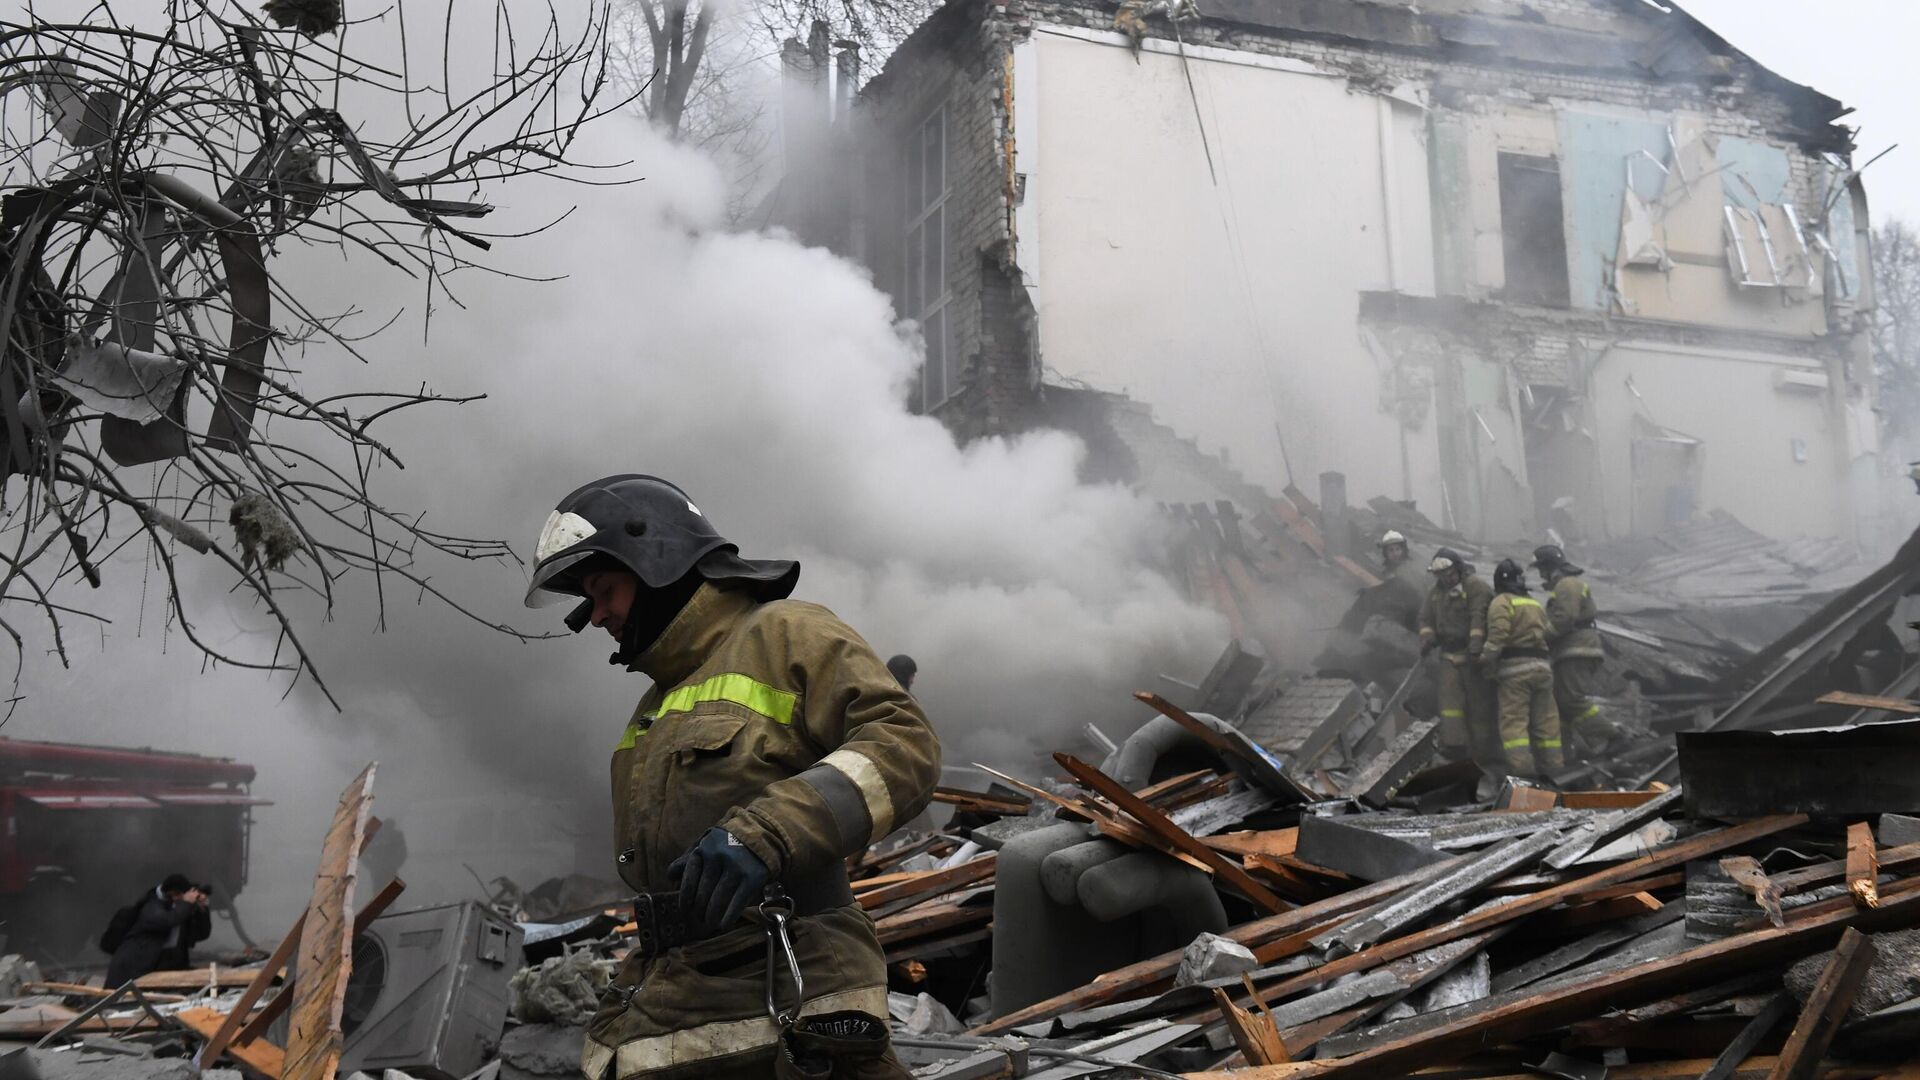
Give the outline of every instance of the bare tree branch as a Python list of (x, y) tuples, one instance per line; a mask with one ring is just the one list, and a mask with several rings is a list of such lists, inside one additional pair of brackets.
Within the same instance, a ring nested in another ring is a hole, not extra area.
[[(478, 615), (435, 585), (422, 557), (511, 561), (506, 544), (423, 529), (419, 515), (384, 507), (369, 488), (376, 463), (402, 461), (371, 429), (405, 422), (417, 405), (459, 405), (481, 396), (379, 388), (314, 397), (304, 392), (292, 358), (308, 350), (366, 363), (339, 314), (316, 313), (272, 269), (288, 242), (368, 254), (422, 282), (429, 299), (460, 303), (451, 281), (460, 271), (521, 276), (474, 260), (494, 242), (552, 226), (486, 232), (471, 225), (493, 211), (478, 195), (500, 181), (543, 174), (591, 183), (631, 181), (622, 172), (597, 180), (570, 156), (582, 123), (627, 107), (635, 95), (606, 97), (611, 8), (598, 2), (563, 23), (557, 10), (519, 40), (499, 0), (500, 56), (472, 92), (455, 87), (451, 4), (442, 29), (441, 86), (415, 85), (402, 6), (368, 21), (399, 18), (399, 63), (379, 63), (344, 52), (322, 5), (270, 2), (263, 10), (224, 0), (169, 0), (159, 25), (131, 27), (103, 0), (81, 22), (55, 23), (27, 15), (0, 20), (0, 474), (0, 608), (32, 606), (49, 621), (53, 656), (67, 662), (61, 617), (103, 618), (66, 594), (78, 584), (103, 588), (117, 552), (139, 543), (165, 574), (171, 618), (209, 661), (307, 677), (330, 700), (288, 600), (309, 593), (331, 614), (337, 582), (350, 574), (371, 574), (382, 609), (390, 576), (501, 633), (528, 636)], [(180, 582), (177, 546), (217, 563), (277, 624), (276, 642), (266, 660), (214, 648), (198, 631)], [(176, 490), (143, 489), (136, 466), (163, 461)], [(15, 643), (17, 685), (28, 647), (18, 625), (0, 613), (0, 629)], [(353, 122), (339, 110), (344, 100), (375, 101), (371, 122)], [(706, 22), (698, 16), (683, 50), (698, 67)]]

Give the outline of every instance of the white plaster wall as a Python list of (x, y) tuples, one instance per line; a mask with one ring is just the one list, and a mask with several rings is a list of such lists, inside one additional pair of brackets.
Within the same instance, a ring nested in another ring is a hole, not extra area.
[[(1042, 356), (1051, 376), (1078, 380), (1150, 403), (1157, 418), (1212, 450), (1223, 449), (1248, 478), (1276, 490), (1287, 481), (1274, 423), (1283, 429), (1295, 481), (1311, 493), (1320, 470), (1344, 470), (1353, 500), (1404, 492), (1400, 426), (1381, 407), (1380, 370), (1357, 332), (1358, 292), (1391, 288), (1431, 296), (1434, 282), (1424, 118), (1419, 106), (1351, 90), (1342, 78), (1311, 72), (1298, 63), (1188, 47), (1188, 59), (1150, 49), (1135, 57), (1116, 36), (1041, 27), (1015, 58), (1018, 167), (1028, 178), (1017, 253), (1038, 307)], [(1407, 445), (1412, 495), (1437, 519), (1442, 513), (1434, 420), (1431, 414)], [(1196, 99), (1218, 178), (1210, 176)]]
[[(1632, 499), (1632, 416), (1637, 415), (1705, 442), (1699, 510), (1724, 509), (1755, 530), (1777, 537), (1844, 535), (1847, 526), (1849, 493), (1840, 468), (1825, 394), (1776, 390), (1775, 372), (1784, 368), (1816, 373), (1821, 370), (1758, 354), (1679, 349), (1669, 346), (1622, 344), (1608, 350), (1593, 368), (1591, 383), (1593, 415), (1601, 418), (1596, 429), (1608, 530), (1616, 536), (1629, 533)], [(1795, 437), (1806, 441), (1808, 461), (1795, 461), (1791, 442)], [(1639, 397), (1628, 390), (1629, 377)]]

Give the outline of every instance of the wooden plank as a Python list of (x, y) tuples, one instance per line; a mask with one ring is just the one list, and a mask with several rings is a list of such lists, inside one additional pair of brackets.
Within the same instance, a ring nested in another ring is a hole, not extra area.
[[(261, 1036), (267, 1029), (295, 1000), (295, 996), (288, 987), (270, 1001), (265, 1008), (234, 1037), (234, 1041), (241, 1044), (250, 1043)], [(371, 922), (378, 918), (407, 887), (401, 879), (395, 878), (386, 885), (355, 918), (353, 932), (355, 936), (365, 932)], [(296, 922), (296, 928), (304, 923), (304, 917)]]
[(1200, 838), (1201, 842), (1217, 851), (1229, 854), (1244, 856), (1255, 854), (1276, 858), (1294, 855), (1297, 845), (1298, 827), (1266, 831), (1242, 831)]
[(1899, 698), (1886, 697), (1841, 691), (1832, 691), (1816, 699), (1816, 703), (1838, 705), (1855, 708), (1881, 710), (1908, 715), (1920, 715), (1920, 702)]
[(994, 874), (997, 863), (994, 853), (989, 852), (957, 866), (920, 872), (902, 881), (860, 893), (858, 897), (859, 906), (869, 911), (892, 902), (913, 897), (926, 897), (949, 891), (978, 882)]
[[(249, 1071), (271, 1080), (281, 1080), (285, 1072), (285, 1053), (269, 1041), (262, 1040), (248, 1046), (230, 1045), (223, 1052), (241, 1063)], [(174, 1020), (205, 1038), (212, 1038), (224, 1023), (225, 1015), (210, 1008), (196, 1008), (182, 1011), (173, 1015)]]
[(165, 991), (201, 991), (212, 985), (225, 989), (244, 987), (255, 979), (261, 969), (249, 967), (214, 967), (211, 973), (207, 967), (151, 972), (136, 979), (135, 983), (143, 992), (150, 989)]
[(1770, 1080), (1811, 1080), (1817, 1074), (1821, 1056), (1825, 1053), (1848, 1011), (1877, 951), (1870, 939), (1850, 925), (1833, 951), (1808, 997), (1770, 1075)]
[(1664, 793), (1664, 788), (1638, 791), (1588, 791), (1564, 792), (1560, 794), (1560, 806), (1571, 809), (1619, 810), (1636, 807)]
[[(39, 995), (82, 996), (94, 998), (103, 998), (113, 995), (113, 990), (89, 985), (55, 981), (49, 982), (25, 982), (21, 988), (28, 995)], [(187, 1000), (187, 996), (172, 994), (147, 992), (143, 989), (142, 994), (148, 1002), (156, 1004), (176, 1003)]]
[[(1792, 895), (1809, 889), (1843, 880), (1847, 877), (1845, 859), (1837, 859), (1771, 875), (1772, 879), (1784, 895)], [(1876, 859), (1882, 873), (1906, 873), (1920, 870), (1920, 842), (1877, 850)]]
[(1722, 870), (1753, 899), (1766, 915), (1770, 923), (1777, 927), (1786, 925), (1782, 904), (1782, 894), (1778, 884), (1767, 875), (1759, 861), (1750, 856), (1734, 856), (1721, 859), (1719, 864)]
[(1125, 787), (1096, 768), (1066, 753), (1055, 753), (1054, 757), (1075, 779), (1110, 801), (1138, 821), (1150, 831), (1177, 849), (1209, 866), (1219, 879), (1232, 885), (1261, 907), (1275, 913), (1287, 911), (1291, 906), (1256, 881), (1239, 866), (1200, 842), (1157, 810), (1140, 799)]
[(1897, 897), (1872, 910), (1849, 909), (1809, 923), (1739, 934), (1682, 952), (1505, 1003), (1445, 1025), (1379, 1044), (1332, 1063), (1315, 1075), (1329, 1080), (1397, 1075), (1419, 1067), (1460, 1060), (1486, 1046), (1537, 1035), (1603, 1011), (1658, 999), (1685, 987), (1759, 969), (1770, 969), (1823, 949), (1849, 928), (1898, 929), (1920, 923), (1920, 879), (1909, 879), (1896, 885)]
[[(70, 1024), (76, 1015), (75, 1011), (52, 1005), (40, 1005), (9, 1010), (0, 1016), (0, 1039), (11, 1040), (37, 1039), (53, 1034)], [(129, 1000), (135, 1011), (129, 1015), (110, 1016), (106, 1015), (94, 1016), (68, 1029), (68, 1034), (121, 1034), (156, 1028), (150, 1016)]]
[(1868, 823), (1863, 821), (1849, 825), (1847, 836), (1847, 853), (1845, 859), (1845, 871), (1849, 892), (1858, 905), (1869, 908), (1878, 906), (1877, 882), (1879, 871), (1875, 838)]
[(1497, 808), (1499, 812), (1529, 812), (1550, 810), (1559, 804), (1558, 794), (1552, 791), (1536, 787), (1515, 785), (1507, 791), (1504, 805)]
[(371, 763), (344, 789), (325, 837), (297, 954), (298, 979), (291, 991), (289, 1031), (282, 1074), (285, 1080), (335, 1080), (342, 1046), (341, 1024), (353, 930), (353, 896), (358, 858), (370, 812), (375, 765)]
[[(1267, 1065), (1287, 1062), (1291, 1059), (1276, 1027), (1271, 1012), (1262, 1007), (1258, 1013), (1237, 1007), (1223, 989), (1215, 988), (1213, 993), (1229, 1033), (1249, 1065)], [(1250, 981), (1246, 983), (1250, 994), (1252, 989)]]
[(1498, 906), (1476, 910), (1429, 929), (1373, 945), (1276, 985), (1266, 992), (1265, 999), (1270, 1005), (1293, 993), (1315, 988), (1339, 976), (1361, 971), (1555, 907), (1571, 897), (1593, 889), (1636, 879), (1807, 823), (1807, 816), (1795, 814), (1763, 818), (1697, 835), (1630, 862), (1626, 862)]
[(909, 911), (877, 920), (875, 924), (876, 937), (883, 946), (905, 941), (939, 931), (991, 920), (993, 911), (989, 905), (964, 905), (956, 903), (936, 903), (919, 906)]
[(1740, 1033), (1726, 1045), (1708, 1069), (1700, 1075), (1700, 1080), (1729, 1080), (1759, 1044), (1784, 1020), (1793, 1013), (1793, 997), (1783, 991), (1774, 996), (1758, 1015), (1754, 1016)]

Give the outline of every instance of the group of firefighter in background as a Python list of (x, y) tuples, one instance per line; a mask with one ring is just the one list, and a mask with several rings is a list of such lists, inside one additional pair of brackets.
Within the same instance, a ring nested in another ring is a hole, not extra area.
[[(1567, 765), (1569, 751), (1599, 753), (1613, 738), (1598, 693), (1604, 651), (1596, 624), (1597, 608), (1582, 568), (1570, 562), (1558, 544), (1536, 547), (1532, 563), (1545, 589), (1544, 600), (1532, 597), (1525, 567), (1512, 557), (1496, 565), (1491, 586), (1456, 550), (1440, 548), (1425, 569), (1431, 577), (1416, 620), (1423, 658), (1437, 654), (1437, 697), (1444, 741), (1457, 745), (1464, 742), (1478, 761), (1524, 778), (1549, 778)], [(1379, 542), (1388, 577), (1410, 584), (1415, 568), (1405, 536), (1391, 530)]]

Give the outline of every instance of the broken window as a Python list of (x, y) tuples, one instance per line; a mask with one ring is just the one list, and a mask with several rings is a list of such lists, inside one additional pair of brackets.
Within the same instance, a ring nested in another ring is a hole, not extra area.
[(1566, 308), (1570, 301), (1568, 267), (1559, 168), (1556, 159), (1501, 152), (1498, 159), (1505, 279), (1504, 297), (1513, 303)]
[(958, 389), (959, 361), (954, 355), (952, 329), (949, 323), (949, 266), (945, 206), (949, 189), (945, 108), (941, 107), (911, 133), (903, 150), (904, 234), (901, 297), (905, 314), (920, 323), (927, 347), (920, 388), (921, 411), (934, 409)]

